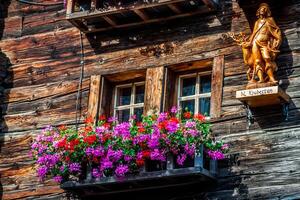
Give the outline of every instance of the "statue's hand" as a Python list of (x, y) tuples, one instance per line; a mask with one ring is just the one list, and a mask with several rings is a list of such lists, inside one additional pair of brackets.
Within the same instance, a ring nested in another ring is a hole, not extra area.
[(252, 46), (250, 42), (242, 42), (241, 45), (243, 48), (248, 48)]

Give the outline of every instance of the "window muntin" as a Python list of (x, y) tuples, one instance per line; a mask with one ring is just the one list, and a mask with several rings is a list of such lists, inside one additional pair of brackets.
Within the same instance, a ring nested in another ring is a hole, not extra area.
[(133, 83), (121, 85), (117, 85), (115, 88), (114, 111), (114, 116), (121, 122), (128, 121), (131, 115), (136, 115), (138, 121), (140, 121), (143, 113), (144, 104), (145, 84), (144, 82), (136, 82), (138, 83)]
[(208, 71), (207, 72), (195, 73), (191, 74), (181, 75), (179, 76), (178, 87), (178, 93), (177, 104), (183, 109), (187, 109), (195, 114), (201, 113), (202, 114), (210, 115), (210, 108), (211, 86), (211, 73), (212, 72)]

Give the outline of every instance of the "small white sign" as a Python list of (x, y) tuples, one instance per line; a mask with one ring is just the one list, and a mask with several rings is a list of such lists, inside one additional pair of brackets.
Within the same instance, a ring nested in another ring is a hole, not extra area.
[(250, 97), (255, 96), (260, 96), (264, 95), (277, 94), (278, 92), (278, 86), (271, 86), (273, 87), (256, 88), (255, 89), (241, 90), (236, 92), (236, 98)]

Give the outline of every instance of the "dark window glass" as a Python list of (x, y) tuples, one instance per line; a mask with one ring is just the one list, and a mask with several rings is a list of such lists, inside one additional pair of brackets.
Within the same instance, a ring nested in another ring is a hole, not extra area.
[(118, 110), (117, 113), (117, 118), (119, 122), (124, 122), (129, 121), (130, 114), (130, 110), (128, 109), (124, 110)]
[(131, 98), (131, 87), (127, 88), (120, 88), (118, 89), (118, 93), (117, 106), (128, 105), (130, 104)]
[(200, 98), (199, 101), (199, 113), (209, 116), (210, 114), (210, 98)]
[(181, 103), (181, 107), (183, 111), (190, 111), (194, 113), (195, 109), (195, 100), (188, 100), (186, 101), (182, 101)]
[(134, 115), (136, 115), (136, 120), (138, 121), (142, 121), (143, 110), (142, 106), (141, 108), (135, 108), (134, 111)]
[(143, 85), (139, 85), (141, 86), (136, 86), (135, 97), (135, 104), (139, 103), (143, 103), (144, 101), (144, 96), (145, 86)]
[(186, 78), (182, 79), (182, 90), (181, 94), (182, 96), (186, 96), (195, 95), (196, 78), (197, 77), (191, 77), (193, 78)]
[(209, 75), (207, 76), (201, 76), (200, 79), (200, 93), (206, 93), (211, 92), (211, 76)]

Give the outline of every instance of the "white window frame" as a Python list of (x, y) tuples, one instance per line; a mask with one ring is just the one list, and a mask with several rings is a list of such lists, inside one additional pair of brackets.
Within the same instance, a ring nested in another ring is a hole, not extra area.
[[(213, 73), (210, 71), (204, 71), (206, 72), (190, 73), (192, 74), (179, 75), (178, 80), (178, 88), (177, 99), (177, 103), (178, 107), (182, 104), (179, 104), (183, 101), (191, 100), (195, 100), (195, 109), (194, 114), (198, 114), (199, 112), (199, 99), (202, 98), (207, 98), (209, 97), (211, 101), (211, 92), (205, 93), (199, 93), (200, 91), (200, 82), (201, 76), (210, 75)], [(196, 77), (195, 95), (185, 96), (181, 96), (182, 84), (182, 79), (186, 78), (190, 78), (191, 77)], [(205, 117), (208, 119), (210, 119), (209, 115)], [(211, 79), (211, 84), (212, 84), (212, 80)], [(212, 89), (212, 85), (211, 86), (211, 91)], [(211, 103), (210, 104), (211, 106)]]
[[(134, 114), (134, 109), (137, 108), (143, 108), (144, 110), (144, 101), (143, 103), (139, 103), (135, 104), (134, 102), (135, 98), (136, 88), (138, 86), (145, 85), (145, 81), (141, 81), (143, 82), (135, 82), (127, 84), (117, 85), (115, 86), (114, 97), (114, 117), (116, 117), (117, 111), (124, 110), (130, 110), (130, 116), (133, 116)], [(123, 88), (128, 88), (131, 87), (131, 91), (130, 104), (128, 105), (117, 106), (118, 96), (118, 89)], [(144, 93), (145, 95), (145, 90)]]

